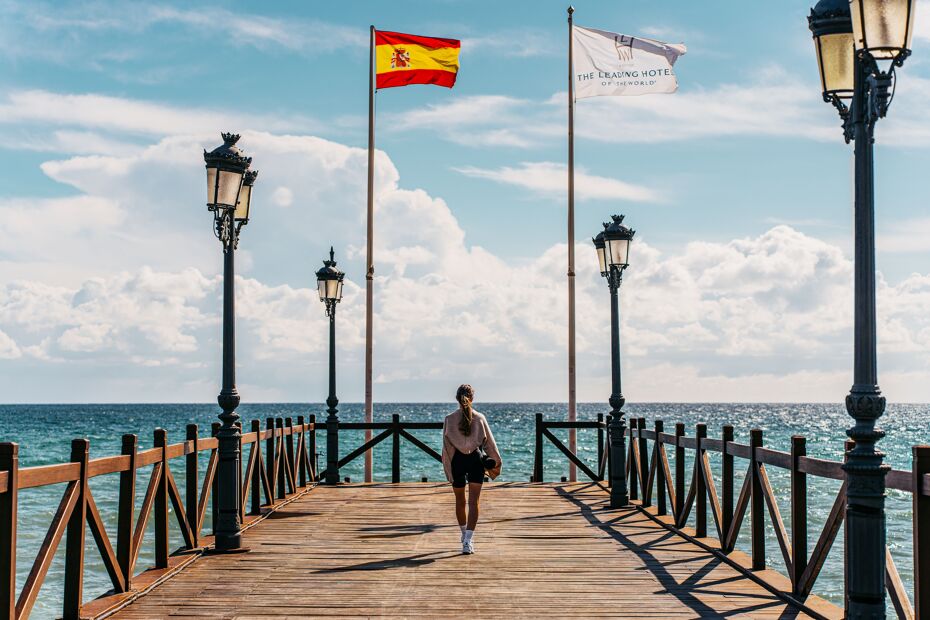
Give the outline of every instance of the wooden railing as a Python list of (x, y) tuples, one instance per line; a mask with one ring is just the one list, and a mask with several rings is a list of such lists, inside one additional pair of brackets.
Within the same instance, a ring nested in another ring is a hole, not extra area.
[[(120, 455), (91, 459), (88, 439), (73, 439), (70, 463), (19, 468), (19, 446), (13, 442), (0, 444), (0, 619), (24, 619), (31, 613), (59, 545), (65, 540), (65, 563), (62, 618), (93, 617), (126, 602), (151, 585), (195, 559), (200, 552), (212, 545), (213, 537), (203, 533), (208, 506), (212, 505), (213, 524), (216, 516), (217, 423), (212, 426), (212, 437), (199, 437), (197, 425), (188, 425), (185, 441), (169, 445), (166, 430), (155, 430), (153, 448), (140, 450), (137, 435), (123, 435)], [(295, 426), (290, 418), (268, 418), (264, 431), (258, 419), (251, 422), (251, 431), (242, 433), (240, 449), (252, 446), (242, 458), (240, 470), (240, 516), (245, 528), (311, 487), (316, 479), (314, 415), (306, 423), (300, 415)], [(67, 485), (23, 587), (16, 593), (17, 500), (19, 491), (63, 483)], [(83, 598), (83, 579), (85, 560), (85, 523), (90, 531), (112, 585), (112, 592), (85, 605)], [(89, 484), (89, 479), (112, 474), (119, 474), (118, 509), (114, 546)], [(150, 520), (154, 523), (154, 567), (137, 574), (136, 567)], [(138, 470), (152, 466), (138, 516), (135, 512)], [(171, 460), (183, 458), (183, 497), (172, 469)], [(168, 529), (175, 526), (184, 541), (180, 548), (171, 553)], [(205, 470), (201, 475), (198, 455), (210, 453)], [(176, 525), (170, 525), (169, 502), (174, 511)]]
[[(628, 432), (626, 470), (630, 499), (664, 526), (687, 537), (735, 565), (774, 592), (801, 604), (810, 595), (843, 523), (846, 503), (846, 483), (842, 463), (807, 456), (805, 437), (792, 436), (790, 453), (766, 448), (761, 430), (751, 430), (749, 445), (735, 442), (733, 426), (723, 426), (720, 438), (708, 438), (706, 424), (697, 424), (695, 436), (686, 437), (684, 424), (676, 424), (673, 434), (665, 432), (662, 421), (656, 419), (653, 429), (646, 429), (644, 418), (632, 418)], [(914, 604), (913, 608), (892, 557), (886, 548), (886, 584), (889, 600), (899, 618), (918, 618), (930, 616), (930, 446), (914, 446), (912, 471), (889, 470), (885, 486), (913, 494)], [(837, 480), (841, 483), (824, 526), (809, 554), (808, 517), (808, 476)], [(783, 520), (766, 468), (786, 469), (790, 477), (790, 536)], [(787, 580), (768, 577), (765, 543), (767, 523), (771, 529), (788, 573)], [(750, 517), (750, 551), (749, 556), (735, 549), (747, 511)], [(739, 492), (735, 493), (736, 458), (748, 462)], [(708, 453), (721, 454), (719, 491)], [(686, 450), (693, 454), (691, 471), (686, 471)], [(674, 473), (671, 469), (666, 447), (674, 452)], [(694, 527), (686, 527), (693, 509)], [(712, 529), (708, 522), (708, 507), (712, 520)]]
[[(317, 424), (317, 431), (331, 432), (330, 427), (338, 435), (340, 431), (349, 430), (365, 430), (382, 431), (344, 456), (337, 459), (335, 478), (340, 479), (338, 470), (389, 438), (392, 439), (391, 463), (392, 467), (392, 483), (399, 483), (401, 478), (401, 465), (400, 440), (403, 438), (435, 460), (442, 462), (441, 454), (418, 438), (409, 431), (416, 430), (442, 430), (443, 422), (415, 422), (401, 421), (398, 414), (393, 414), (391, 422), (351, 423), (339, 423), (331, 426)], [(334, 460), (331, 456), (327, 454), (327, 462)], [(320, 441), (325, 441), (325, 437)]]
[[(610, 457), (609, 450), (605, 450), (605, 434), (611, 419), (608, 414), (606, 422), (603, 414), (597, 414), (597, 421), (573, 421), (575, 422), (545, 420), (543, 414), (537, 413), (535, 417), (535, 442), (533, 474), (530, 481), (540, 482), (545, 480), (544, 461), (544, 448), (546, 439), (556, 448), (585, 475), (593, 481), (599, 482), (604, 480), (605, 471), (609, 471)], [(596, 471), (569, 450), (560, 439), (552, 433), (550, 429), (597, 429), (597, 458)]]

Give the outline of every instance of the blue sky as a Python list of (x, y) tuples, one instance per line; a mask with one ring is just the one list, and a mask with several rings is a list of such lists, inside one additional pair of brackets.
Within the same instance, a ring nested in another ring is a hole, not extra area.
[[(308, 291), (318, 261), (333, 242), (351, 279), (362, 285), (368, 27), (463, 39), (462, 66), (456, 88), (412, 87), (387, 90), (377, 95), (379, 166), (379, 334), (376, 400), (436, 400), (468, 377), (486, 386), (485, 399), (564, 400), (565, 106), (567, 38), (565, 4), (552, 2), (226, 3), (95, 2), (67, 4), (0, 0), (0, 216), (0, 391), (13, 401), (140, 400), (210, 400), (215, 393), (219, 251), (202, 208), (200, 148), (216, 146), (220, 130), (239, 130), (260, 171), (254, 219), (243, 237), (241, 295), (252, 294), (241, 320), (240, 378), (256, 400), (323, 400), (322, 312)], [(580, 391), (586, 401), (607, 396), (606, 292), (595, 274), (588, 239), (611, 212), (624, 212), (639, 234), (623, 302), (631, 400), (839, 400), (849, 385), (850, 333), (851, 162), (834, 110), (821, 102), (807, 20), (810, 2), (787, 1), (734, 7), (733, 2), (576, 2), (576, 24), (687, 44), (689, 52), (675, 65), (681, 87), (678, 95), (584, 100), (577, 105)], [(925, 102), (930, 90), (930, 6), (920, 3), (913, 57), (905, 64), (890, 115), (878, 127), (876, 185), (883, 367), (903, 400), (926, 400), (929, 298), (930, 223), (924, 199), (930, 128)], [(361, 299), (348, 286), (342, 334), (343, 400), (361, 399)]]

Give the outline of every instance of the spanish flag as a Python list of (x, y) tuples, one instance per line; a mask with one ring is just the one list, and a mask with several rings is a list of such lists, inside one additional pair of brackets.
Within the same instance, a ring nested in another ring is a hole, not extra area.
[(375, 31), (376, 55), (376, 89), (404, 86), (411, 84), (434, 84), (450, 88), (454, 86), (459, 66), (460, 40), (428, 37), (385, 31)]

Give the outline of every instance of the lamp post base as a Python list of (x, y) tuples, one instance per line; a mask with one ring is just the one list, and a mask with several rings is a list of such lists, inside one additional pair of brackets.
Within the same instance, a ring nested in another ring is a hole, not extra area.
[(627, 495), (623, 495), (617, 497), (611, 496), (610, 501), (610, 509), (614, 509), (625, 508), (629, 506), (629, 499)]
[(204, 555), (220, 555), (233, 554), (246, 553), (252, 550), (248, 547), (235, 546), (237, 547), (224, 548), (212, 547), (204, 550)]
[(626, 461), (625, 435), (626, 431), (623, 413), (620, 409), (623, 403), (622, 396), (611, 395), (611, 403), (613, 407), (611, 412), (612, 420), (609, 428), (610, 446), (610, 461), (611, 465), (610, 478), (611, 482), (610, 493), (610, 509), (623, 508), (629, 506), (629, 498), (627, 482), (625, 477)]

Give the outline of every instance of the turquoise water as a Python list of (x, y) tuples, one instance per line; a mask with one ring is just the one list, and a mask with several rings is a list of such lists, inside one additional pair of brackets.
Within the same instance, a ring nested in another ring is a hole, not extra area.
[[(209, 425), (216, 420), (217, 407), (207, 404), (169, 404), (157, 405), (0, 405), (0, 441), (18, 441), (22, 467), (64, 462), (69, 459), (71, 438), (89, 438), (92, 458), (117, 454), (122, 433), (138, 433), (141, 448), (151, 447), (154, 428), (166, 428), (170, 444), (183, 440), (187, 423), (200, 424), (202, 437), (209, 434)], [(787, 451), (791, 434), (806, 435), (809, 455), (840, 460), (849, 420), (842, 405), (806, 404), (636, 404), (626, 407), (627, 415), (647, 417), (647, 429), (655, 419), (664, 419), (667, 431), (677, 422), (685, 422), (688, 435), (693, 435), (696, 422), (707, 422), (709, 437), (719, 437), (722, 424), (733, 424), (738, 442), (748, 443), (749, 429), (762, 428), (766, 446)], [(564, 419), (565, 404), (476, 403), (476, 408), (488, 416), (504, 459), (503, 480), (528, 480), (532, 470), (534, 442), (534, 414), (541, 413), (550, 419)], [(20, 492), (16, 573), (21, 586), (26, 577), (64, 490), (63, 484)], [(893, 468), (910, 470), (910, 446), (930, 442), (930, 405), (890, 405), (881, 423), (888, 436), (880, 444)], [(911, 590), (912, 579), (910, 494), (891, 490), (888, 494), (888, 540), (899, 571)], [(809, 546), (812, 550), (839, 486), (838, 482), (809, 477)], [(60, 546), (31, 617), (48, 618), (60, 616), (64, 552)], [(247, 430), (252, 419), (283, 417), (314, 414), (323, 420), (325, 407), (318, 404), (247, 404), (239, 408)], [(375, 419), (387, 421), (393, 413), (408, 421), (438, 421), (454, 407), (446, 403), (434, 404), (378, 404)], [(440, 480), (443, 476), (440, 465), (405, 441), (401, 443), (402, 478)], [(91, 479), (92, 492), (115, 545), (117, 475), (109, 475)], [(842, 554), (838, 540), (817, 583), (815, 592), (839, 604), (842, 587)], [(91, 537), (87, 538), (85, 578), (85, 601), (106, 591), (110, 584)], [(790, 513), (787, 473), (774, 468), (768, 470), (786, 522)], [(549, 444), (545, 450), (546, 480), (557, 480), (568, 472), (565, 458)], [(390, 442), (385, 442), (374, 449), (374, 479), (390, 481)], [(596, 459), (596, 431), (583, 430), (579, 432), (579, 455), (593, 467)], [(147, 532), (136, 570), (153, 565), (153, 535)], [(361, 443), (362, 431), (340, 432), (341, 451), (343, 455)], [(769, 564), (784, 572), (777, 544), (769, 526), (767, 552)], [(339, 418), (347, 422), (362, 421), (363, 411), (360, 404), (342, 404)], [(578, 407), (579, 420), (593, 420), (608, 408), (601, 404), (583, 404)], [(362, 480), (361, 458), (340, 471), (354, 481)], [(415, 431), (416, 435), (438, 449), (439, 431)], [(141, 503), (149, 467), (137, 479), (137, 501)], [(748, 552), (748, 515), (738, 547)], [(737, 491), (747, 462), (736, 459)], [(176, 480), (183, 469), (183, 459), (172, 462)], [(180, 536), (172, 529), (172, 549), (181, 544)], [(211, 511), (207, 511), (205, 531), (209, 531)], [(322, 451), (326, 437), (320, 436), (317, 443)], [(555, 433), (565, 439), (566, 431)]]

